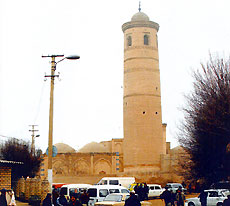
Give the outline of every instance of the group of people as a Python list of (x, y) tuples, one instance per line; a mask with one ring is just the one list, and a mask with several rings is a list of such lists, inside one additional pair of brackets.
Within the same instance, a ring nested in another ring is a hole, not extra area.
[(1, 195), (0, 193), (0, 206), (16, 206), (16, 203), (14, 194), (13, 190), (9, 190), (3, 189), (0, 191)]
[(164, 200), (165, 204), (165, 206), (175, 206), (175, 203), (178, 206), (184, 206), (184, 204), (185, 196), (181, 186), (176, 190), (175, 194), (172, 190), (171, 192), (168, 187), (165, 187), (165, 191), (160, 195), (160, 198)]
[(149, 187), (148, 187), (146, 183), (138, 183), (134, 188), (135, 194), (139, 195), (138, 196), (138, 199), (141, 201), (148, 200)]
[(61, 191), (60, 196), (54, 188), (52, 195), (50, 194), (52, 193), (48, 193), (46, 197), (43, 201), (42, 206), (52, 206), (52, 202), (54, 206), (81, 206), (88, 205), (89, 200), (89, 196), (85, 189), (83, 192), (84, 193), (78, 194), (75, 193), (71, 194), (69, 202), (67, 200), (64, 193), (62, 192)]

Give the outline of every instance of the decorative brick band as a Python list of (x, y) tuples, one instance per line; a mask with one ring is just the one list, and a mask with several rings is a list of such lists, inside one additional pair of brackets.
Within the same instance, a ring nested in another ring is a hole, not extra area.
[(136, 59), (151, 59), (156, 61), (159, 62), (159, 59), (152, 57), (130, 57), (132, 58), (128, 58), (124, 60), (124, 62)]
[(158, 51), (159, 50), (155, 47), (151, 46), (130, 46), (125, 49), (124, 50), (125, 52), (130, 50), (137, 49), (146, 49)]
[(140, 96), (149, 96), (158, 97), (162, 97), (160, 95), (150, 94), (146, 94), (142, 93), (144, 94), (132, 94), (126, 95), (122, 98), (124, 99), (129, 97)]
[(124, 74), (132, 72), (141, 71), (157, 72), (159, 72), (159, 69), (147, 68), (129, 68), (131, 69), (126, 69), (124, 70)]
[(158, 32), (159, 28), (159, 24), (151, 21), (132, 21), (130, 22), (124, 23), (122, 26), (122, 31), (124, 32), (128, 29), (138, 27), (146, 27), (156, 29)]

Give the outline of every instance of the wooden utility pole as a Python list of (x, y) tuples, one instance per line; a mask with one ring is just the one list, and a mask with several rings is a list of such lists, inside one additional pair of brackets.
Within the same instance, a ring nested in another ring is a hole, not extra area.
[(31, 150), (31, 154), (34, 154), (35, 152), (35, 138), (40, 136), (38, 135), (35, 136), (35, 132), (38, 132), (40, 130), (35, 130), (35, 126), (39, 126), (37, 125), (28, 125), (32, 127), (32, 129), (28, 131), (32, 132), (31, 136), (32, 136)]

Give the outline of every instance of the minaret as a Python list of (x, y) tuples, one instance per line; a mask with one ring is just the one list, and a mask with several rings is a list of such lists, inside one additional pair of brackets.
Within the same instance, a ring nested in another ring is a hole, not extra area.
[(124, 136), (124, 172), (130, 174), (153, 173), (160, 170), (160, 158), (161, 154), (165, 154), (165, 139), (163, 136), (163, 130), (166, 127), (162, 125), (161, 99), (160, 80), (158, 49), (157, 34), (159, 27), (157, 23), (150, 21), (148, 16), (139, 9), (139, 12), (132, 17), (131, 21), (123, 24), (122, 29), (124, 33), (124, 85), (123, 108)]

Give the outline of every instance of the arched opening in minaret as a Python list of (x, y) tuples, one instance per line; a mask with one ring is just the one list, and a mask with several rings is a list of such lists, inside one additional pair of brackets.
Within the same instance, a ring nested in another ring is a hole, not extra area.
[(144, 37), (144, 45), (149, 45), (149, 35), (145, 34)]
[(129, 36), (127, 38), (127, 46), (132, 46), (132, 38), (133, 37)]

